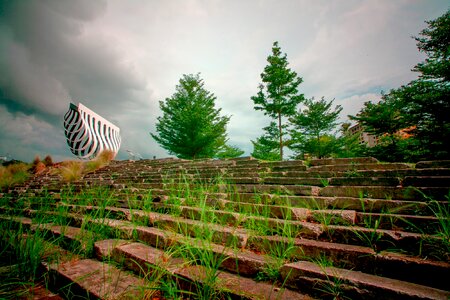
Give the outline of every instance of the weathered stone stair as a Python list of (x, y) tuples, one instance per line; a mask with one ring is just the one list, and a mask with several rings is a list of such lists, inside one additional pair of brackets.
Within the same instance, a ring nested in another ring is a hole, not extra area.
[[(0, 211), (4, 221), (27, 224), (35, 231), (39, 219), (41, 229), (49, 232), (48, 237), (66, 239), (62, 246), (81, 250), (87, 258), (48, 269), (51, 273), (76, 283), (78, 290), (103, 299), (126, 297), (123, 290), (83, 286), (83, 282), (69, 274), (67, 270), (98, 268), (108, 270), (109, 274), (119, 274), (122, 269), (134, 272), (130, 280), (136, 288), (126, 292), (131, 296), (148, 291), (158, 269), (167, 282), (174, 282), (186, 299), (203, 293), (214, 286), (214, 297), (222, 298), (271, 299), (341, 298), (364, 299), (447, 299), (450, 295), (449, 241), (442, 234), (448, 221), (443, 219), (449, 211), (450, 165), (446, 162), (422, 162), (415, 164), (384, 164), (370, 158), (313, 160), (307, 167), (302, 161), (264, 162), (249, 158), (223, 161), (213, 160), (188, 161), (175, 159), (113, 162), (108, 166), (85, 176), (69, 186), (55, 176), (37, 177), (4, 193), (1, 199), (16, 205), (3, 205)], [(195, 251), (195, 260), (188, 260), (176, 251)], [(203, 254), (217, 264), (215, 269), (200, 259)], [(82, 236), (85, 231), (92, 231), (90, 247)], [(97, 230), (109, 233), (99, 236), (94, 234)], [(276, 273), (272, 276), (266, 275), (271, 271)], [(162, 288), (154, 285), (151, 290)], [(158, 296), (164, 297), (164, 290)]]

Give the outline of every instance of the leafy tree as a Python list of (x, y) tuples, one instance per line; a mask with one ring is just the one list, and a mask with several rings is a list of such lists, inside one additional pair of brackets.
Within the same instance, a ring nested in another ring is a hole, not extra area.
[(251, 141), (253, 145), (254, 149), (250, 155), (258, 159), (266, 160), (271, 161), (275, 161), (280, 159), (279, 136), (280, 133), (276, 122), (271, 122), (269, 126), (263, 128), (264, 132), (263, 135), (257, 138), (256, 141)]
[[(383, 96), (378, 104), (365, 105), (358, 115), (354, 119), (359, 121), (368, 130), (382, 135), (384, 140), (388, 137), (387, 144), (391, 149), (383, 149), (385, 153), (390, 155), (395, 150), (397, 154), (395, 159), (411, 160), (428, 159), (450, 159), (450, 153), (450, 80), (450, 10), (442, 16), (433, 21), (427, 21), (428, 27), (421, 31), (420, 36), (415, 38), (419, 51), (424, 52), (427, 56), (426, 60), (416, 65), (412, 71), (420, 73), (418, 79), (412, 81), (406, 85), (392, 90), (388, 94)], [(407, 139), (400, 139), (396, 133), (401, 129), (407, 130), (412, 136)]]
[(420, 158), (435, 159), (450, 159), (450, 54), (450, 9), (445, 14), (435, 20), (427, 21), (428, 27), (421, 31), (420, 36), (415, 38), (419, 51), (424, 52), (427, 56), (426, 60), (418, 64), (414, 67), (413, 71), (420, 73), (419, 78), (402, 87), (397, 90), (391, 91), (391, 94), (401, 99), (404, 103), (404, 116), (407, 124), (415, 127), (411, 131), (412, 135), (421, 143), (415, 143), (422, 146), (422, 154)]
[(328, 156), (333, 152), (336, 145), (336, 138), (331, 134), (337, 125), (338, 124), (337, 120), (340, 112), (342, 111), (342, 107), (338, 104), (332, 111), (333, 100), (328, 102), (322, 97), (320, 101), (315, 101), (314, 98), (306, 100), (304, 109), (289, 119), (293, 127), (290, 132), (292, 140), (290, 148), (301, 155), (305, 153), (308, 153), (320, 158)]
[(371, 134), (384, 137), (388, 144), (392, 144), (394, 148), (397, 142), (398, 136), (395, 134), (400, 130), (406, 127), (402, 110), (403, 102), (392, 94), (382, 94), (382, 99), (377, 103), (365, 102), (363, 107), (356, 116), (349, 116), (350, 119), (356, 121), (362, 125), (365, 131)]
[(272, 53), (267, 59), (268, 63), (261, 75), (262, 82), (259, 86), (259, 90), (256, 96), (251, 97), (255, 105), (254, 109), (264, 111), (264, 114), (278, 120), (279, 152), (280, 161), (283, 159), (283, 135), (284, 137), (282, 117), (289, 117), (295, 114), (297, 105), (304, 100), (304, 96), (298, 92), (298, 87), (302, 81), (302, 77), (298, 77), (296, 72), (288, 69), (287, 54), (282, 54), (281, 49), (278, 45), (278, 42), (273, 42)]
[(221, 150), (217, 153), (215, 157), (219, 159), (234, 158), (239, 157), (244, 154), (244, 151), (240, 149), (236, 146), (229, 145), (225, 144)]
[(157, 118), (156, 130), (158, 134), (151, 133), (151, 136), (166, 150), (180, 158), (192, 159), (199, 158), (214, 157), (225, 144), (226, 140), (226, 126), (230, 118), (227, 116), (220, 116), (221, 109), (215, 109), (215, 103), (216, 97), (204, 88), (203, 80), (197, 75), (183, 75), (176, 87), (176, 91), (170, 98), (166, 98), (165, 102), (160, 101), (160, 105), (163, 115)]

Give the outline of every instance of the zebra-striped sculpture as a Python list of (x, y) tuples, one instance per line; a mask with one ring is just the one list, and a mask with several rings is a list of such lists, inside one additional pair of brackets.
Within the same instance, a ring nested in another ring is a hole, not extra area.
[(90, 159), (95, 158), (98, 154), (104, 150), (110, 150), (116, 155), (120, 147), (121, 140), (119, 128), (80, 103), (77, 106), (71, 103), (69, 109), (64, 118), (65, 135), (70, 149), (73, 154), (82, 159)]

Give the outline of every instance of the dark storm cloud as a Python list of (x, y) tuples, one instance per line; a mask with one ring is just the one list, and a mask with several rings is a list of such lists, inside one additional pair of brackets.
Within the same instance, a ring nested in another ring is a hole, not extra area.
[[(82, 103), (114, 122), (121, 123), (121, 114), (128, 108), (137, 106), (142, 108), (146, 106), (138, 101), (134, 94), (145, 89), (145, 82), (135, 70), (133, 65), (124, 61), (123, 48), (110, 37), (100, 32), (93, 34), (87, 29), (89, 25), (104, 14), (107, 6), (105, 1), (3, 1), (0, 5), (1, 18), (0, 23), (0, 104), (3, 120), (8, 120), (16, 124), (22, 119), (24, 123), (32, 121), (34, 127), (39, 126), (46, 129), (38, 132), (52, 134), (58, 138), (56, 145), (64, 145), (65, 141), (62, 132), (62, 117), (67, 109), (69, 102)], [(29, 159), (43, 150), (39, 145), (27, 142), (23, 145), (28, 151), (24, 150), (21, 159)], [(15, 144), (11, 135), (1, 134), (0, 153), (10, 151), (11, 145)], [(15, 131), (15, 140), (32, 141), (31, 131)], [(60, 147), (49, 147), (47, 151), (56, 155), (62, 155)], [(33, 116), (33, 120), (28, 117)]]

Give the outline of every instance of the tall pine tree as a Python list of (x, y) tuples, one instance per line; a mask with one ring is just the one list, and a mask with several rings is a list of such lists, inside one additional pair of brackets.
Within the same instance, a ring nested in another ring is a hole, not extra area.
[(273, 42), (272, 53), (267, 59), (268, 63), (261, 75), (262, 82), (259, 86), (259, 90), (256, 96), (251, 97), (255, 105), (254, 109), (264, 111), (264, 114), (269, 116), (277, 121), (279, 136), (280, 161), (283, 159), (283, 146), (284, 148), (283, 137), (285, 134), (283, 131), (283, 122), (282, 117), (288, 117), (293, 116), (296, 112), (297, 105), (304, 100), (304, 95), (298, 92), (298, 87), (302, 82), (302, 78), (298, 76), (296, 72), (291, 70), (288, 66), (287, 55), (282, 53), (277, 41)]
[(227, 116), (220, 116), (221, 109), (215, 109), (215, 103), (216, 97), (204, 88), (203, 80), (198, 75), (183, 75), (176, 87), (176, 91), (170, 98), (166, 98), (165, 102), (160, 101), (160, 105), (163, 115), (157, 118), (156, 130), (158, 134), (150, 134), (164, 149), (180, 158), (192, 159), (201, 158), (209, 158), (213, 157), (224, 147), (226, 140), (226, 126), (230, 118)]

